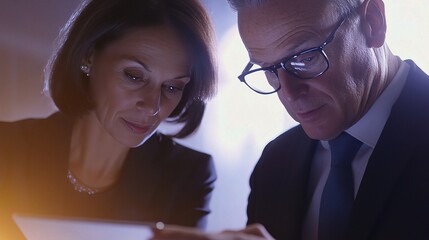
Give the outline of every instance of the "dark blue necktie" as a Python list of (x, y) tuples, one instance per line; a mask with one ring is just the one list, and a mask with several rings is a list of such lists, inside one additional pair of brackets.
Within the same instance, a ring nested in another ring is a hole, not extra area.
[(319, 240), (343, 240), (348, 223), (352, 208), (354, 199), (354, 183), (351, 163), (356, 153), (362, 144), (361, 142), (345, 132), (343, 132), (336, 138), (330, 141), (329, 142), (331, 150), (331, 167), (329, 175), (321, 197), (321, 203), (319, 217)]

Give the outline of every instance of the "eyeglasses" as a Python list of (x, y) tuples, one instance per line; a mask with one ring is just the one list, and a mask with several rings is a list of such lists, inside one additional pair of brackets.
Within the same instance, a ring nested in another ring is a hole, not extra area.
[(282, 68), (288, 72), (301, 79), (310, 79), (318, 77), (327, 71), (329, 67), (329, 61), (324, 49), (328, 44), (332, 42), (338, 29), (345, 21), (348, 18), (346, 17), (341, 20), (323, 43), (318, 47), (311, 48), (285, 58), (278, 63), (267, 67), (255, 68), (253, 63), (249, 62), (243, 71), (238, 77), (240, 81), (245, 83), (250, 89), (260, 94), (269, 94), (277, 92), (281, 87), (278, 75), (278, 69)]

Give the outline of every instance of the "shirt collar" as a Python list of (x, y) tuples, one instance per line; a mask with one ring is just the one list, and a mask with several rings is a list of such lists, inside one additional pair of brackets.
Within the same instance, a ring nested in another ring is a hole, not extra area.
[[(376, 100), (369, 110), (361, 119), (348, 129), (345, 131), (365, 144), (374, 149), (378, 140), (390, 114), (392, 106), (393, 106), (399, 96), (406, 81), (406, 80), (410, 66), (405, 62), (401, 61), (400, 67), (392, 80), (381, 94)], [(323, 147), (327, 149), (329, 145), (327, 141), (321, 141)]]
[(388, 119), (390, 115), (391, 109), (394, 104), (399, 96), (406, 81), (407, 76), (409, 71), (409, 66), (405, 61), (401, 61), (400, 67), (392, 80), (385, 89), (382, 93), (376, 100), (367, 113), (356, 123), (345, 131), (367, 145), (374, 148)]

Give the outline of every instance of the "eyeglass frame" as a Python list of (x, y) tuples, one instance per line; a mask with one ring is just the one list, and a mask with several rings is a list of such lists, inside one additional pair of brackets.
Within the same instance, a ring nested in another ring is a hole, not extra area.
[[(251, 62), (248, 63), (242, 72), (238, 77), (239, 81), (245, 83), (249, 88), (258, 93), (266, 95), (274, 93), (280, 90), (281, 86), (280, 81), (278, 77), (278, 69), (281, 68), (293, 75), (301, 79), (312, 79), (320, 76), (326, 72), (329, 68), (330, 64), (329, 59), (327, 55), (324, 50), (327, 45), (332, 42), (338, 29), (341, 27), (349, 15), (348, 15), (342, 19), (328, 36), (326, 40), (318, 47), (315, 47), (304, 50), (290, 56), (284, 58), (278, 63), (270, 66), (258, 68), (257, 69), (249, 70), (255, 65)], [(285, 67), (287, 63), (301, 55), (314, 51), (319, 51), (322, 55), (326, 61), (327, 65), (326, 69), (314, 76), (305, 78), (299, 76), (295, 73), (290, 71)], [(245, 76), (258, 71), (270, 71), (274, 73), (277, 77), (279, 84), (277, 88), (270, 92), (263, 92), (253, 88), (245, 81)]]

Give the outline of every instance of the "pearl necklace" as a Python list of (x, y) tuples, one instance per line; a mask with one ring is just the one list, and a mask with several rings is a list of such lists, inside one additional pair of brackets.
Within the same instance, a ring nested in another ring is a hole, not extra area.
[(70, 170), (68, 170), (67, 173), (67, 178), (72, 185), (73, 185), (74, 189), (75, 190), (79, 192), (84, 192), (88, 194), (88, 195), (92, 195), (99, 192), (99, 189), (94, 189), (87, 186), (79, 182), (77, 178), (75, 177), (74, 176)]

